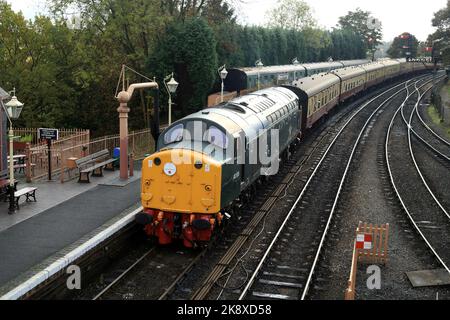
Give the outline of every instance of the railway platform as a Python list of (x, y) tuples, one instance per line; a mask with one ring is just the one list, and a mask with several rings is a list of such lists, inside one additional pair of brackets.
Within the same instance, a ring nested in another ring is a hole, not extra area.
[(125, 183), (119, 180), (119, 171), (106, 173), (104, 177), (93, 179), (91, 184), (80, 184), (75, 180), (62, 184), (58, 182), (38, 182), (32, 185), (38, 187), (38, 202), (25, 203), (15, 215), (8, 215), (8, 203), (0, 203), (0, 297), (44, 270), (67, 253), (73, 251), (82, 243), (95, 236), (110, 226), (128, 211), (135, 207), (139, 201), (140, 191), (141, 162), (135, 164), (134, 176)]

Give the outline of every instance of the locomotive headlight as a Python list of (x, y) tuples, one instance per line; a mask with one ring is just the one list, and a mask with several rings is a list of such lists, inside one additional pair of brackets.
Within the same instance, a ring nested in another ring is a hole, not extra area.
[(196, 163), (195, 161), (194, 167), (197, 169), (201, 169), (203, 165), (201, 161), (197, 161)]
[(146, 187), (150, 187), (151, 183), (151, 181), (149, 180), (145, 180), (144, 184)]
[(206, 185), (205, 188), (205, 190), (209, 192), (212, 191), (212, 186), (208, 185)]

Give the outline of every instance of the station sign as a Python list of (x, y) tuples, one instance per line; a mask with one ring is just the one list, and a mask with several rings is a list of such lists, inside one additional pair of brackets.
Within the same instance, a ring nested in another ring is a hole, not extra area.
[(48, 128), (39, 128), (38, 131), (38, 139), (51, 140), (55, 141), (59, 139), (59, 131), (58, 129)]
[(372, 250), (372, 242), (373, 236), (372, 234), (364, 233), (359, 233), (357, 234), (356, 243), (356, 249)]
[(432, 58), (430, 57), (424, 57), (422, 58), (412, 58), (407, 61), (410, 62), (418, 62), (427, 63), (432, 62)]

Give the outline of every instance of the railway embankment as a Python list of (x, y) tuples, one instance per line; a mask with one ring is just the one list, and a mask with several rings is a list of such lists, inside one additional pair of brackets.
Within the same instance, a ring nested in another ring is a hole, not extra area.
[[(422, 115), (424, 119), (431, 128), (438, 134), (442, 137), (446, 139), (450, 139), (450, 83), (447, 79), (446, 82), (441, 83), (439, 87), (439, 95), (437, 99), (432, 99), (429, 105), (425, 108), (426, 112), (423, 112)], [(444, 113), (442, 118), (441, 113)]]

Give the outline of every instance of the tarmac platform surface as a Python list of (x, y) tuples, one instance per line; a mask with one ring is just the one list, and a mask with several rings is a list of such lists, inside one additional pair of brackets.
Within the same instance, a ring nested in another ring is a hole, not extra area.
[[(121, 186), (114, 183), (107, 185), (98, 185), (44, 211), (14, 225), (0, 232), (0, 287), (15, 279), (23, 273), (82, 238), (82, 237), (98, 228), (140, 201), (140, 179), (134, 177), (129, 184)], [(20, 215), (20, 210), (15, 214)]]

